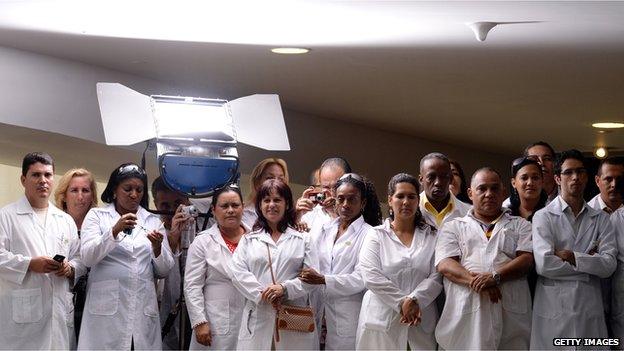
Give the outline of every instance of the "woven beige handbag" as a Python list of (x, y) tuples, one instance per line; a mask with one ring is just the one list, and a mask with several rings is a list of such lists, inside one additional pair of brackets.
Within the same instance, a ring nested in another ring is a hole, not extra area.
[[(275, 324), (276, 325), (275, 332), (275, 341), (279, 342), (280, 339), (279, 334), (279, 330), (285, 330), (312, 333), (315, 329), (315, 322), (313, 310), (310, 306), (300, 306), (280, 304), (277, 310)], [(273, 284), (277, 284), (275, 280), (274, 272), (273, 272), (271, 255), (269, 245), (267, 244), (269, 263)]]

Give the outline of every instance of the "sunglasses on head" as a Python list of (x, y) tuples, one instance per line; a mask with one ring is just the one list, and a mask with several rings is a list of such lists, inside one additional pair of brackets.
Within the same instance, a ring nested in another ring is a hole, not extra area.
[(345, 174), (339, 178), (339, 181), (344, 181), (350, 179), (352, 179), (358, 182), (364, 183), (364, 182), (363, 178), (359, 175), (355, 173), (347, 173)]
[(533, 159), (534, 158), (526, 157), (519, 157), (512, 161), (512, 174), (516, 174), (519, 169), (527, 165), (532, 164), (537, 166), (541, 169), (540, 163)]
[(140, 167), (138, 165), (132, 164), (131, 164), (119, 167), (118, 172), (118, 176), (122, 176), (130, 174), (137, 174), (140, 176), (145, 176), (146, 174), (144, 170)]

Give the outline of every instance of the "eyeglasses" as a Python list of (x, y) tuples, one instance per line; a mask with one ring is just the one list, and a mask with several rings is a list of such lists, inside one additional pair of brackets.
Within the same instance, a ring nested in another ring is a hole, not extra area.
[(572, 168), (564, 170), (562, 170), (560, 174), (566, 176), (570, 176), (574, 174), (579, 175), (577, 176), (583, 175), (587, 173), (587, 169), (583, 167), (578, 167), (580, 168)]
[(137, 165), (133, 164), (129, 164), (124, 166), (119, 167), (118, 172), (118, 176), (122, 176), (130, 174), (135, 173), (141, 176), (145, 176), (145, 172), (142, 168)]

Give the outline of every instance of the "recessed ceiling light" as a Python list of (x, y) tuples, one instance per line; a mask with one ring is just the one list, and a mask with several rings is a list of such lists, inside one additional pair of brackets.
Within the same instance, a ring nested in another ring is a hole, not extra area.
[(607, 150), (607, 148), (603, 147), (598, 147), (594, 152), (594, 153), (596, 157), (601, 159), (606, 157), (608, 153)]
[(311, 50), (306, 48), (286, 47), (283, 47), (279, 48), (275, 48), (271, 49), (271, 52), (278, 54), (303, 54), (307, 53)]
[(594, 123), (593, 122), (592, 127), (600, 129), (609, 129), (624, 128), (624, 123), (616, 122), (601, 122), (599, 123)]

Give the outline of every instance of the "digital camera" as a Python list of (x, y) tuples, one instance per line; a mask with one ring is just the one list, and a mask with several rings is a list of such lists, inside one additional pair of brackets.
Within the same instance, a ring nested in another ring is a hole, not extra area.
[(186, 216), (195, 218), (199, 215), (199, 211), (195, 206), (191, 205), (187, 206), (184, 206), (181, 211)]

